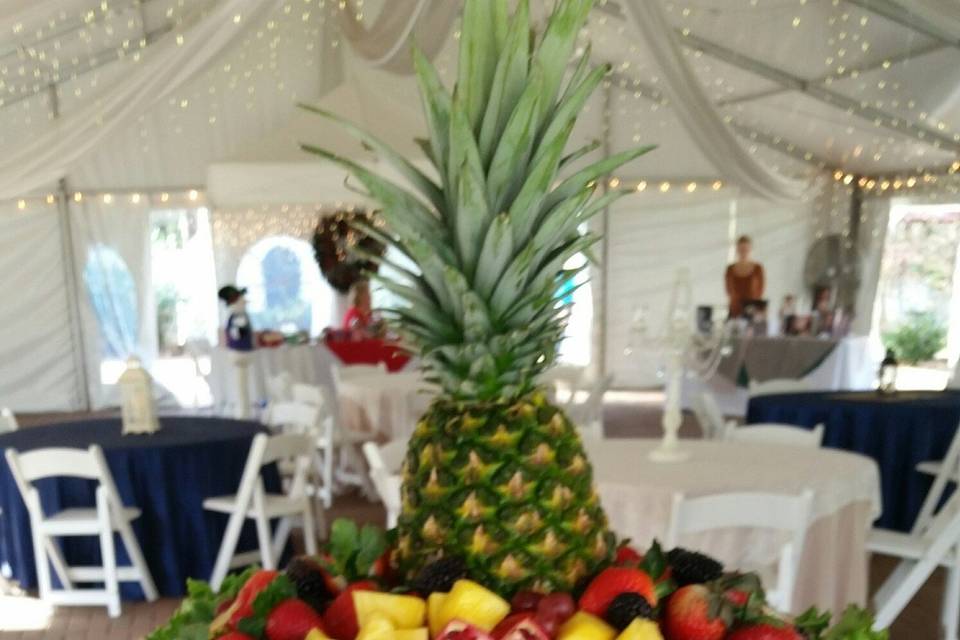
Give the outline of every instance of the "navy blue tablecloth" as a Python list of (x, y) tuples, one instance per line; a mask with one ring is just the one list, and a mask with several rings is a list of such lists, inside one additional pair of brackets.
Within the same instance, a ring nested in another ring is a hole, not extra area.
[[(157, 434), (122, 436), (120, 419), (101, 419), (30, 428), (0, 436), (0, 450), (11, 448), (23, 451), (47, 447), (85, 448), (92, 444), (101, 445), (124, 505), (138, 507), (143, 513), (132, 525), (160, 593), (165, 596), (183, 596), (187, 578), (209, 579), (228, 516), (203, 511), (202, 503), (205, 498), (236, 493), (253, 437), (266, 429), (257, 423), (207, 417), (161, 417), (161, 430)], [(0, 564), (7, 563), (15, 581), (25, 588), (36, 587), (35, 563), (28, 513), (4, 458), (0, 455)], [(73, 506), (92, 507), (95, 503), (93, 482), (74, 478), (52, 478), (36, 483), (46, 513)], [(60, 542), (69, 565), (97, 564), (101, 561), (97, 538), (63, 538)], [(264, 470), (264, 482), (268, 491), (277, 491), (281, 483), (275, 466)], [(245, 526), (238, 550), (255, 549), (257, 545), (253, 527)], [(138, 584), (120, 584), (124, 599), (144, 597)], [(127, 552), (117, 537), (118, 563), (128, 564)]]
[(880, 396), (874, 392), (845, 392), (801, 393), (758, 396), (749, 400), (747, 423), (777, 422), (810, 428), (822, 422), (825, 426), (824, 446), (861, 453), (875, 459), (880, 469), (883, 504), (883, 514), (876, 524), (884, 528), (907, 531), (911, 529), (931, 483), (931, 478), (916, 471), (918, 462), (943, 459), (960, 424), (960, 391), (938, 392), (902, 392), (892, 396)]

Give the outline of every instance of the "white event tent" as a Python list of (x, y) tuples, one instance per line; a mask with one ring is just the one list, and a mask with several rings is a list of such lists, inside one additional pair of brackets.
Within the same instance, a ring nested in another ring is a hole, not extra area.
[[(215, 338), (219, 321), (215, 288), (238, 281), (257, 299), (257, 275), (243, 262), (264, 238), (282, 238), (303, 261), (310, 262), (309, 241), (320, 212), (368, 205), (338, 170), (300, 151), (298, 142), (316, 142), (372, 164), (377, 161), (342, 131), (295, 107), (297, 102), (315, 104), (358, 121), (415, 160), (422, 155), (414, 141), (424, 130), (408, 56), (413, 40), (432, 57), (447, 80), (453, 77), (460, 3), (453, 0), (0, 0), (0, 281), (0, 405), (19, 411), (77, 410), (111, 405), (118, 362), (135, 353), (150, 366), (170, 344)], [(748, 233), (767, 272), (769, 298), (776, 303), (789, 292), (810, 303), (803, 279), (804, 258), (815, 240), (836, 233), (862, 260), (854, 332), (869, 333), (888, 213), (896, 202), (956, 202), (960, 180), (960, 9), (954, 0), (597, 0), (579, 52), (613, 68), (608, 82), (584, 114), (576, 137), (601, 143), (596, 153), (612, 153), (643, 142), (660, 147), (608, 179), (637, 191), (598, 220), (607, 235), (592, 277), (591, 359), (624, 388), (655, 384), (657, 368), (627, 355), (631, 317), (638, 305), (662, 308), (678, 266), (690, 269), (697, 303), (723, 304), (722, 274), (735, 237)], [(310, 323), (315, 329), (332, 320), (333, 295), (327, 290), (314, 301)], [(177, 329), (166, 337), (158, 317), (175, 314)], [(325, 287), (315, 267), (301, 276), (319, 291)], [(551, 0), (530, 0), (536, 14), (543, 16)]]

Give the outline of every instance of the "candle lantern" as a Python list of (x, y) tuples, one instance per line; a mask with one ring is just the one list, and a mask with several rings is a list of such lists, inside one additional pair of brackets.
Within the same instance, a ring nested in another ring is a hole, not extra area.
[(118, 380), (121, 395), (122, 427), (122, 434), (151, 434), (159, 430), (159, 424), (152, 389), (152, 379), (138, 358), (130, 357), (127, 361), (127, 368)]
[(892, 394), (896, 392), (896, 383), (898, 364), (894, 351), (892, 349), (888, 349), (885, 356), (880, 365), (878, 376), (878, 391), (882, 394)]

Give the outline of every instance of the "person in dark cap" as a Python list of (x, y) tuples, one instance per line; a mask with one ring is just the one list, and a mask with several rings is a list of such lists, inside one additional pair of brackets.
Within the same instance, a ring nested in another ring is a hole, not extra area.
[(248, 315), (246, 311), (245, 288), (238, 288), (232, 285), (227, 285), (218, 290), (218, 296), (228, 307), (230, 313), (225, 329), (226, 343), (231, 355), (230, 362), (233, 367), (236, 383), (236, 405), (233, 410), (237, 419), (249, 419), (251, 411), (249, 384), (249, 369), (251, 362), (251, 355), (254, 348), (253, 329)]
[(227, 347), (233, 350), (248, 352), (253, 350), (254, 346), (253, 337), (253, 329), (248, 315), (246, 311), (245, 288), (238, 288), (233, 285), (226, 285), (219, 290), (218, 296), (227, 306), (230, 312), (225, 329)]

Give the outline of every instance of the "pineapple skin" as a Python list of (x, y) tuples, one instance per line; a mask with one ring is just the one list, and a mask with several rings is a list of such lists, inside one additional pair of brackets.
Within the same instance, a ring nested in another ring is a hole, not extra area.
[(570, 591), (581, 580), (612, 561), (616, 543), (593, 484), (593, 472), (576, 429), (561, 410), (549, 404), (541, 391), (535, 391), (509, 403), (468, 403), (439, 398), (420, 420), (410, 442), (403, 469), (402, 511), (398, 524), (398, 544), (395, 560), (406, 579), (412, 579), (424, 566), (444, 555), (459, 555), (467, 561), (471, 578), (508, 598), (521, 589), (543, 592)]

